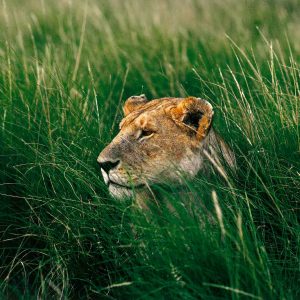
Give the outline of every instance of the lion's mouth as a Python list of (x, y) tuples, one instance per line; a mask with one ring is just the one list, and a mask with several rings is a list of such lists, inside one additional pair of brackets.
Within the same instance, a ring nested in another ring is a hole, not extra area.
[(132, 184), (128, 185), (116, 182), (117, 181), (112, 180), (107, 172), (106, 172), (101, 168), (102, 175), (105, 183), (108, 186), (113, 186), (129, 190), (132, 190), (141, 188), (145, 186), (145, 184)]
[(110, 178), (109, 181), (107, 183), (108, 187), (110, 185), (114, 185), (122, 188), (131, 189), (129, 190), (137, 189), (141, 188), (145, 186), (144, 184), (130, 185), (131, 186), (121, 184), (111, 180)]

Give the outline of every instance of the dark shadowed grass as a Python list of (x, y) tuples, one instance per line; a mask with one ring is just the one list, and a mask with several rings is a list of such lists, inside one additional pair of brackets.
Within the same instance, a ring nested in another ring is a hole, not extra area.
[[(0, 33), (0, 189), (1, 199), (0, 222), (0, 294), (2, 298), (41, 299), (89, 298), (94, 299), (199, 299), (297, 299), (299, 295), (299, 253), (300, 141), (299, 122), (300, 70), (299, 1), (201, 1), (91, 1), (25, 1), (5, 1), (1, 4)], [(109, 197), (96, 164), (96, 157), (117, 131), (122, 115), (122, 103), (127, 96), (145, 93), (150, 99), (156, 97), (193, 95), (208, 99), (215, 107), (214, 127), (232, 147), (237, 154), (238, 170), (236, 174), (220, 174), (220, 169), (207, 179), (200, 175), (194, 181), (185, 183), (186, 195), (178, 193), (175, 187), (153, 186), (159, 196), (151, 211), (139, 211), (133, 199), (120, 202)]]

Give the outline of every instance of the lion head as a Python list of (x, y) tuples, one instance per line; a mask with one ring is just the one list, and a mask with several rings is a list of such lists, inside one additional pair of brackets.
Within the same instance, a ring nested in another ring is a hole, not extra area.
[(124, 104), (124, 117), (120, 124), (120, 131), (107, 147), (101, 152), (97, 159), (105, 182), (108, 186), (110, 192), (116, 199), (132, 195), (134, 189), (137, 193), (140, 189), (146, 188), (155, 183), (166, 182), (181, 182), (182, 174), (193, 177), (203, 168), (205, 159), (202, 152), (208, 142), (210, 134), (214, 136), (215, 144), (217, 140), (211, 128), (214, 111), (212, 105), (207, 101), (196, 97), (178, 98), (164, 98), (148, 101), (144, 95), (130, 97)]

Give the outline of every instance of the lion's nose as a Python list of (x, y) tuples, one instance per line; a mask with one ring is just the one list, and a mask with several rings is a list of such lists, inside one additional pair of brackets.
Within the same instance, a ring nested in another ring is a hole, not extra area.
[(120, 160), (116, 160), (118, 161), (101, 161), (99, 162), (98, 160), (98, 163), (101, 169), (102, 169), (107, 173), (109, 173), (109, 171), (117, 166), (120, 162)]

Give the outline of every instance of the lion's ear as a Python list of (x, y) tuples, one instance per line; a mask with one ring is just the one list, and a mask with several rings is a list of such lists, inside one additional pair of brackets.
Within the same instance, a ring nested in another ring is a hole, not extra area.
[(211, 126), (213, 115), (214, 114), (212, 105), (207, 101), (203, 99), (192, 97), (188, 97), (179, 102), (179, 104), (171, 110), (171, 115), (175, 122), (187, 128), (192, 132), (196, 134), (197, 139), (201, 140), (205, 137), (209, 130)]
[(148, 101), (145, 95), (143, 94), (139, 96), (132, 96), (126, 100), (123, 109), (125, 117), (126, 116), (133, 111), (136, 110), (142, 106)]

